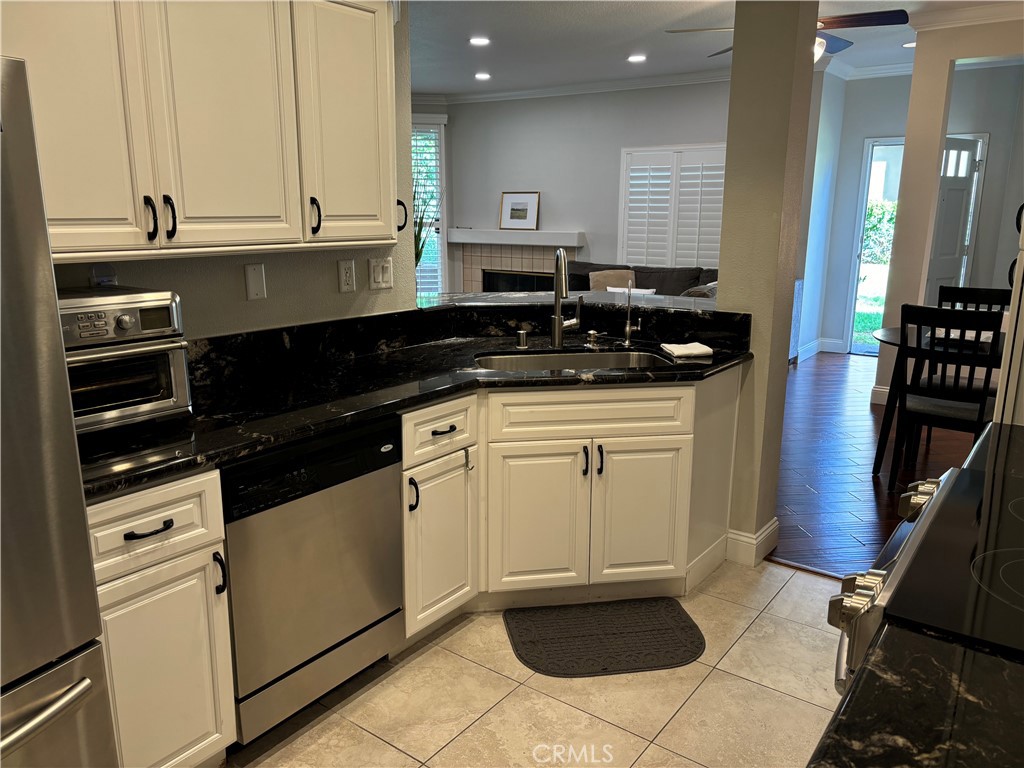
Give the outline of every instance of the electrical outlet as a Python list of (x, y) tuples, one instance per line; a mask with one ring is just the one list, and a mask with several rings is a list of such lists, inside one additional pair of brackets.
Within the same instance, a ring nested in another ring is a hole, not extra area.
[(338, 260), (339, 291), (342, 293), (353, 292), (356, 290), (355, 274), (355, 266), (353, 260)]
[(388, 257), (377, 259), (368, 259), (369, 271), (369, 288), (373, 290), (388, 289), (393, 287), (392, 257)]
[(244, 266), (247, 296), (248, 300), (264, 299), (267, 298), (267, 293), (264, 268), (264, 264), (260, 263), (256, 264), (248, 264)]

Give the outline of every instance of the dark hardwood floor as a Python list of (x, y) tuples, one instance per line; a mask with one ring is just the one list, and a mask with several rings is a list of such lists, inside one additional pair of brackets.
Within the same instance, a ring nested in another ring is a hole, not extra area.
[(964, 462), (974, 440), (971, 434), (935, 429), (930, 446), (922, 445), (915, 468), (901, 471), (896, 493), (886, 493), (892, 439), (880, 476), (870, 475), (883, 406), (869, 404), (878, 359), (864, 356), (820, 353), (789, 369), (777, 507), (780, 530), (779, 544), (767, 559), (835, 576), (868, 569), (900, 519), (896, 513), (899, 497), (910, 481), (936, 476)]

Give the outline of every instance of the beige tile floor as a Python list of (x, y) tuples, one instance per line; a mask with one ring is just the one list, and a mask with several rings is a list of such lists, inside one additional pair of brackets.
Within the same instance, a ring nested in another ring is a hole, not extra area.
[(839, 590), (835, 581), (767, 563), (751, 568), (727, 562), (681, 602), (704, 633), (707, 648), (696, 662), (676, 669), (589, 678), (553, 678), (531, 672), (513, 654), (499, 612), (461, 617), (393, 661), (380, 662), (264, 736), (229, 756), (229, 766), (325, 768), (348, 766), (387, 768), (403, 766), (457, 767), (598, 765), (646, 768), (739, 767), (776, 768), (805, 765), (840, 698), (831, 687), (838, 635), (825, 621), (826, 598)]

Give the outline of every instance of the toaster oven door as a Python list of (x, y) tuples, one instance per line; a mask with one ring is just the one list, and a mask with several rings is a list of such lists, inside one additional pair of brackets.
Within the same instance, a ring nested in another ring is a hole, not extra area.
[(99, 349), (69, 351), (66, 356), (76, 430), (81, 433), (119, 424), (131, 423), (189, 410), (190, 400), (187, 372), (186, 341), (178, 340), (131, 344)]

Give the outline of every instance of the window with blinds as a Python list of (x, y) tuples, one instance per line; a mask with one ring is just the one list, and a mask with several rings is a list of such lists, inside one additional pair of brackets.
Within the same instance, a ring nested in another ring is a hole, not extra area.
[(417, 223), (422, 214), (426, 215), (422, 229), (422, 254), (416, 269), (417, 294), (435, 295), (444, 291), (445, 248), (442, 233), (443, 205), (444, 200), (443, 125), (428, 125), (414, 124), (412, 132), (412, 168), (414, 199), (410, 212), (410, 225), (416, 238)]
[(619, 262), (627, 265), (717, 268), (720, 248), (724, 178), (725, 144), (623, 150), (622, 159), (622, 216), (620, 224)]

